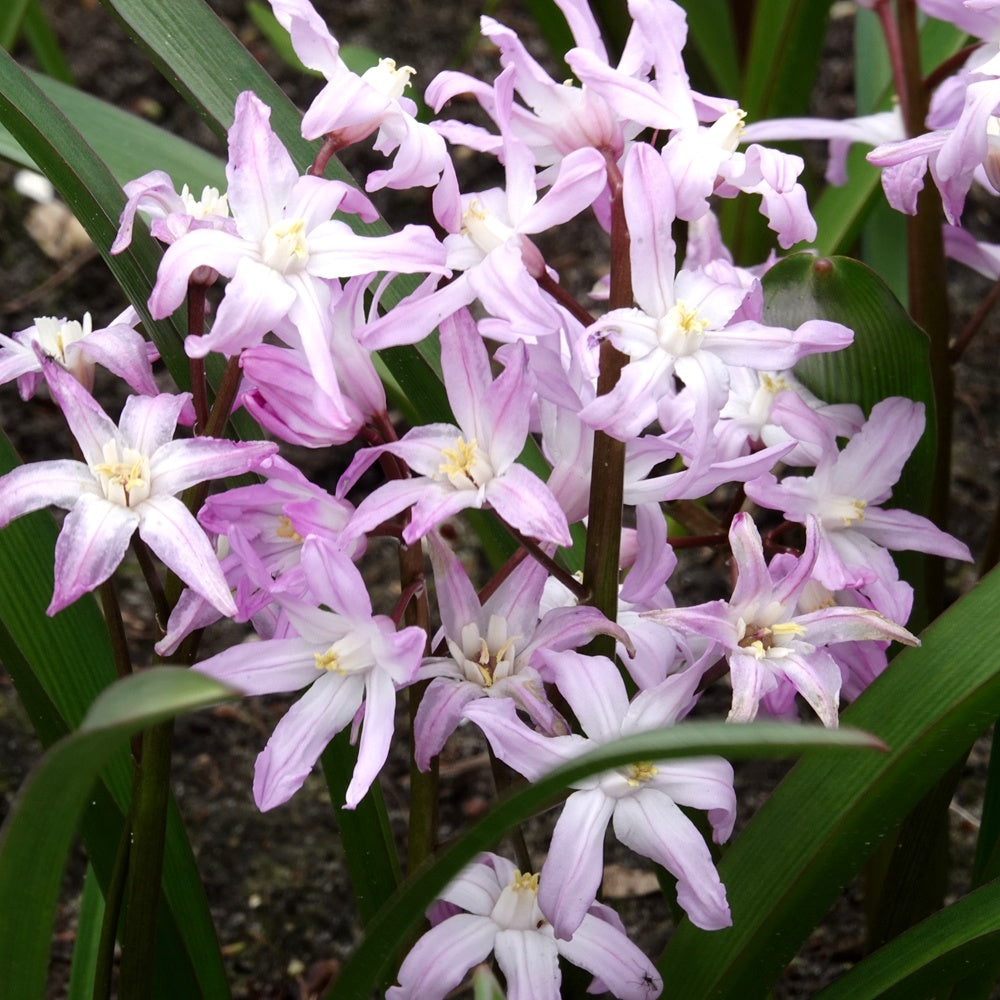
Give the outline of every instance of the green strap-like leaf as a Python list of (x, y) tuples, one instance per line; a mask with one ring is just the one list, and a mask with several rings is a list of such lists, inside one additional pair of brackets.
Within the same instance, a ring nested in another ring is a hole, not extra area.
[(723, 934), (706, 934), (685, 923), (678, 928), (659, 965), (667, 982), (683, 982), (688, 996), (740, 999), (763, 997), (838, 894), (885, 837), (963, 751), (1000, 713), (1000, 664), (995, 655), (1000, 629), (1000, 573), (991, 574), (923, 633), (921, 648), (906, 650), (843, 716), (843, 722), (874, 732), (891, 748), (887, 756), (848, 753), (826, 757), (810, 754), (803, 758), (724, 855), (720, 868), (733, 913), (734, 926)]
[(179, 714), (237, 697), (232, 690), (203, 675), (181, 668), (155, 668), (119, 681), (98, 698), (79, 729), (53, 746), (19, 793), (17, 801), (0, 832), (0, 897), (4, 902), (3, 932), (0, 936), (0, 981), (6, 994), (24, 1000), (44, 997), (50, 939), (64, 863), (75, 831), (101, 770), (125, 745), (129, 737), (144, 728)]
[[(226, 189), (225, 165), (221, 159), (147, 121), (77, 89), (36, 73), (28, 73), (30, 78), (63, 113), (106, 165), (120, 186), (154, 169), (163, 170), (173, 178), (179, 189), (185, 182), (196, 195), (206, 186), (213, 186), (220, 190)], [(0, 126), (0, 156), (26, 167), (35, 169), (35, 162), (6, 129)]]
[(865, 756), (880, 745), (864, 732), (850, 729), (833, 730), (776, 723), (734, 726), (723, 723), (686, 722), (678, 726), (626, 738), (596, 749), (504, 799), (438, 858), (415, 872), (369, 924), (364, 937), (326, 997), (347, 1000), (370, 996), (389, 973), (392, 959), (421, 923), (424, 911), (444, 888), (477, 854), (494, 846), (508, 830), (556, 802), (568, 787), (592, 775), (639, 760), (668, 760), (673, 758), (719, 754), (731, 759), (791, 756), (809, 748), (839, 749), (832, 759), (848, 756), (847, 748), (866, 748)]
[(832, 985), (817, 995), (817, 1000), (908, 1000), (917, 997), (946, 996), (948, 988), (956, 980), (984, 966), (995, 965), (1000, 951), (1000, 881), (994, 880), (948, 907), (939, 911), (863, 960)]

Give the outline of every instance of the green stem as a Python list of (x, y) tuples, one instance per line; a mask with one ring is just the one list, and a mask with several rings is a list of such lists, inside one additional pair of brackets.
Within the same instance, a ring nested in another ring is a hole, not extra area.
[(171, 720), (144, 731), (141, 757), (132, 806), (132, 835), (124, 919), (122, 923), (122, 953), (119, 990), (120, 1000), (147, 1000), (152, 994), (156, 939), (156, 925), (160, 901), (173, 727)]
[[(590, 603), (612, 621), (617, 620), (620, 552), (624, 484), (625, 444), (601, 431), (596, 431), (594, 437), (587, 538), (584, 562), (583, 586), (590, 592)], [(621, 176), (612, 158), (608, 159), (608, 173), (612, 191), (611, 264), (609, 309), (630, 307), (633, 303), (629, 236), (622, 197)], [(628, 360), (608, 339), (601, 342), (597, 388), (598, 395), (605, 395), (614, 388)], [(593, 653), (614, 657), (615, 641), (612, 636), (600, 636), (591, 643)]]
[[(916, 215), (908, 219), (909, 310), (913, 319), (929, 335), (930, 363), (936, 410), (936, 457), (931, 496), (930, 516), (942, 529), (947, 525), (951, 474), (951, 447), (954, 394), (953, 374), (949, 357), (949, 319), (946, 280), (946, 265), (943, 241), (943, 213), (939, 192), (934, 184), (925, 184), (918, 197)], [(916, 0), (898, 0), (897, 12), (901, 65), (897, 83), (906, 94), (902, 103), (907, 134), (914, 137), (924, 131), (928, 105), (928, 95), (921, 77), (918, 22)], [(928, 560), (927, 604), (932, 616), (940, 612), (944, 607), (943, 560), (936, 558)]]
[[(110, 1000), (112, 993), (112, 976), (115, 945), (129, 862), (131, 834), (131, 814), (124, 819), (109, 883), (105, 895), (105, 905), (95, 966), (93, 993), (94, 1000)], [(133, 793), (138, 783), (133, 780)]]

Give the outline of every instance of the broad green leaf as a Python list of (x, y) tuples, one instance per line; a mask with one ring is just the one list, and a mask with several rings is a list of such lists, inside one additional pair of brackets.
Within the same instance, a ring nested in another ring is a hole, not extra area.
[(826, 32), (831, 0), (760, 0), (756, 5), (742, 93), (727, 95), (736, 97), (751, 120), (799, 115), (806, 110), (819, 64)]
[(1000, 949), (1000, 881), (995, 880), (933, 915), (861, 961), (832, 985), (817, 994), (817, 1000), (907, 1000), (916, 997), (946, 996), (953, 981), (981, 967), (995, 965)]
[(326, 995), (331, 1000), (349, 1000), (370, 995), (391, 971), (388, 965), (421, 923), (424, 911), (444, 888), (477, 854), (494, 846), (508, 830), (558, 801), (567, 788), (591, 775), (639, 760), (662, 760), (718, 753), (732, 759), (793, 756), (809, 747), (839, 751), (831, 759), (855, 755), (848, 748), (864, 748), (867, 754), (881, 745), (865, 733), (847, 728), (836, 730), (777, 723), (734, 726), (723, 723), (687, 722), (675, 727), (624, 738), (590, 752), (503, 799), (440, 856), (415, 872), (368, 925), (363, 939)]
[(361, 922), (366, 924), (395, 890), (401, 879), (399, 864), (380, 784), (377, 780), (354, 810), (344, 809), (343, 805), (357, 760), (357, 748), (351, 746), (349, 730), (344, 730), (334, 738), (322, 754), (321, 762), (334, 808)]
[(712, 93), (734, 97), (741, 92), (740, 59), (733, 22), (731, 6), (728, 0), (682, 0), (681, 5), (686, 9), (688, 26), (688, 46), (685, 50), (685, 61), (689, 60), (693, 52), (711, 75), (713, 83)]
[(22, 26), (22, 32), (36, 59), (40, 70), (50, 77), (72, 86), (75, 82), (74, 77), (64, 54), (42, 8), (40, 0), (32, 0), (26, 11)]
[[(29, 73), (30, 78), (65, 115), (108, 168), (120, 185), (154, 169), (165, 170), (175, 181), (179, 189), (185, 183), (197, 194), (208, 184), (225, 191), (226, 183), (224, 164), (219, 158), (145, 120), (79, 90), (39, 74)], [(0, 127), (0, 157), (36, 170), (34, 161), (4, 127)]]
[(11, 50), (20, 32), (25, 13), (32, 0), (7, 0), (0, 12), (0, 48)]
[(720, 867), (733, 914), (734, 926), (722, 934), (705, 934), (686, 922), (678, 928), (659, 965), (666, 982), (684, 982), (687, 995), (748, 1000), (765, 994), (842, 889), (881, 842), (977, 736), (1000, 714), (1000, 664), (995, 655), (1000, 629), (1000, 573), (992, 573), (925, 631), (921, 648), (906, 649), (842, 717), (843, 723), (873, 732), (891, 749), (887, 756), (847, 752), (835, 755), (806, 754), (724, 855)]
[(817, 258), (810, 254), (796, 254), (781, 261), (764, 275), (765, 321), (793, 328), (808, 319), (818, 318), (840, 322), (854, 331), (854, 343), (844, 350), (806, 357), (795, 367), (795, 374), (819, 397), (830, 403), (855, 402), (867, 413), (879, 401), (891, 396), (902, 396), (924, 403), (927, 427), (893, 494), (892, 505), (926, 513), (929, 496), (929, 479), (926, 470), (934, 466), (934, 413), (927, 336), (916, 326), (882, 279), (864, 264), (846, 257)]
[(0, 938), (0, 979), (8, 995), (24, 1000), (44, 997), (50, 938), (64, 864), (75, 831), (101, 769), (126, 745), (129, 737), (143, 729), (181, 713), (238, 697), (232, 690), (194, 671), (164, 667), (149, 670), (118, 681), (97, 699), (78, 730), (53, 746), (25, 784), (0, 832), (0, 899), (4, 899), (4, 931)]
[(75, 938), (68, 990), (68, 1000), (92, 1000), (94, 992), (94, 978), (97, 967), (102, 924), (105, 910), (104, 898), (98, 878), (92, 864), (88, 864), (76, 927)]

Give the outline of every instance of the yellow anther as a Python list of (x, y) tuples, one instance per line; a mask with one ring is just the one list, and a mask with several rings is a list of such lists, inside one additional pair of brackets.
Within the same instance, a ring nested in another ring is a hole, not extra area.
[(651, 780), (659, 771), (652, 762), (638, 762), (631, 765), (626, 779), (629, 786), (635, 788)]
[(326, 652), (314, 654), (316, 669), (340, 673), (344, 672), (340, 664), (340, 657), (332, 646)]
[(464, 437), (456, 438), (455, 447), (442, 449), (442, 455), (446, 461), (441, 463), (438, 470), (439, 474), (449, 477), (456, 476), (465, 476), (472, 480), (472, 473), (476, 458), (477, 440), (466, 441)]
[(279, 538), (283, 538), (291, 540), (300, 544), (303, 540), (302, 536), (295, 530), (290, 519), (284, 515), (280, 515), (278, 519), (279, 523), (276, 533)]
[(516, 870), (510, 886), (515, 891), (527, 890), (532, 892), (537, 893), (539, 876), (537, 873), (522, 873), (518, 870)]

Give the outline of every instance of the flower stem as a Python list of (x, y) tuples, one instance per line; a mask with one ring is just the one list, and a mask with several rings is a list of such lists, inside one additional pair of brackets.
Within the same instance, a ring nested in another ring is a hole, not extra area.
[[(589, 502), (589, 514), (583, 583), (591, 595), (589, 603), (600, 610), (611, 621), (616, 621), (618, 604), (618, 584), (624, 484), (625, 444), (601, 431), (595, 431)], [(607, 169), (612, 192), (611, 265), (609, 309), (626, 308), (633, 305), (629, 235), (624, 211), (621, 176), (616, 163), (609, 156)], [(628, 360), (609, 340), (603, 340), (600, 348), (597, 393), (604, 396), (614, 388)], [(590, 644), (595, 653), (614, 658), (615, 640), (611, 636), (600, 636)]]
[(121, 1000), (145, 1000), (152, 994), (157, 918), (160, 902), (173, 722), (169, 721), (143, 731), (142, 753), (133, 790), (131, 843), (124, 918), (122, 922), (122, 954), (119, 989)]

